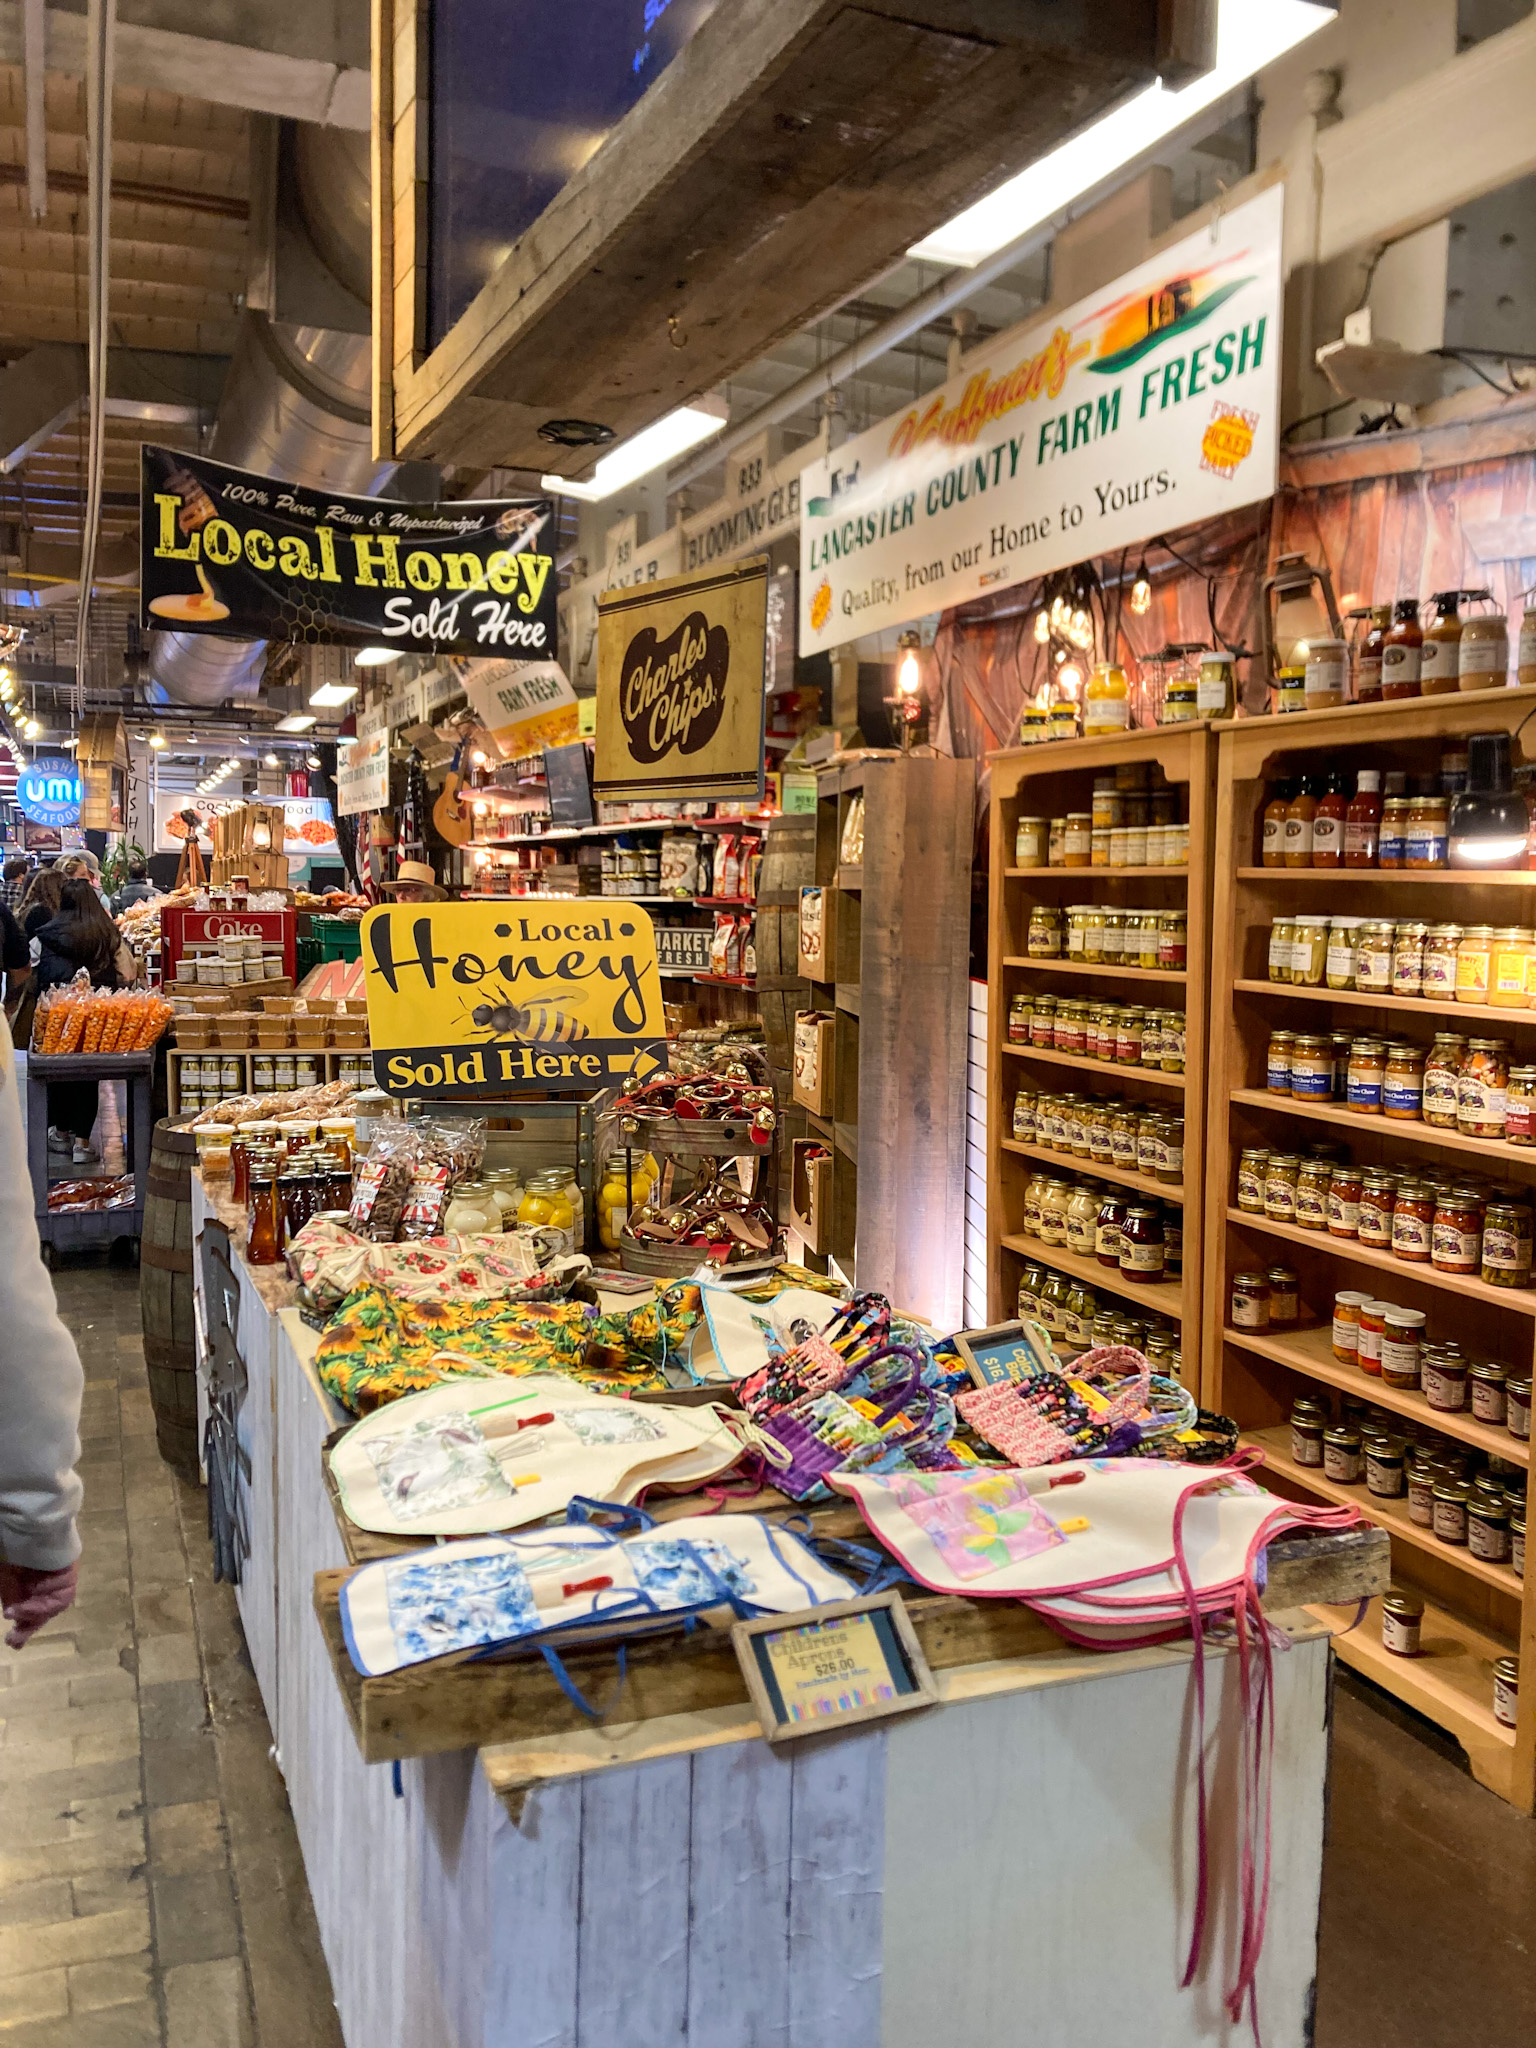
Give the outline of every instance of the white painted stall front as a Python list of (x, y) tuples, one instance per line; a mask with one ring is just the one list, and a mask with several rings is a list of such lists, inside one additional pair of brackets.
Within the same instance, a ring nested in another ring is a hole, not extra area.
[[(249, 1377), (241, 1434), (251, 1454), (250, 1546), (238, 1595), (300, 1840), (348, 2048), (933, 2048), (941, 2042), (1030, 2041), (1034, 2048), (1194, 2048), (1252, 2038), (1222, 2010), (1234, 1939), (1233, 1803), (1239, 1729), (1235, 1660), (1211, 1653), (1209, 1719), (1216, 1928), (1199, 1982), (1180, 1991), (1195, 1881), (1192, 1693), (1188, 1652), (1057, 1653), (937, 1673), (942, 1705), (883, 1724), (770, 1750), (745, 1706), (387, 1764), (363, 1764), (313, 1609), (314, 1574), (348, 1562), (321, 1479), (320, 1446), (345, 1417), (313, 1377), (314, 1335), (247, 1270), (242, 1274), (239, 1341)], [(1307, 2039), (1317, 1917), (1327, 1746), (1327, 1638), (1306, 1633), (1277, 1659), (1271, 1898), (1258, 2001), (1268, 2048), (1300, 2048)], [(194, 1176), (196, 1238), (212, 1211)]]

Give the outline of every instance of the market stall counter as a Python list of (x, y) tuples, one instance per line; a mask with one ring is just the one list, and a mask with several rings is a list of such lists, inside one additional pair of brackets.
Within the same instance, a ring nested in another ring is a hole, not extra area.
[[(1208, 1644), (1204, 1664), (1208, 1814), (1198, 1815), (1193, 1654), (1187, 1641), (1105, 1652), (1071, 1647), (1021, 1603), (906, 1589), (906, 1609), (934, 1695), (920, 1710), (770, 1743), (728, 1631), (705, 1624), (615, 1643), (567, 1640), (560, 1656), (452, 1657), (364, 1677), (343, 1624), (347, 1587), (412, 1542), (350, 1523), (326, 1449), (353, 1420), (321, 1385), (318, 1344), (282, 1268), (245, 1263), (242, 1211), (193, 1176), (200, 1360), (214, 1385), (210, 1485), (241, 1475), (226, 1520), (241, 1613), (288, 1789), (346, 2041), (404, 2048), (647, 2048), (652, 2041), (738, 2048), (761, 2042), (872, 2048), (1008, 2035), (1022, 2010), (1042, 2043), (1143, 2039), (1189, 2044), (1235, 2040), (1249, 2028), (1223, 2001), (1240, 1968), (1236, 1805), (1244, 1760), (1240, 1660), (1224, 1645)], [(1271, 2048), (1306, 2040), (1314, 1959), (1326, 1768), (1329, 1624), (1308, 1608), (1364, 1600), (1387, 1583), (1379, 1531), (1297, 1536), (1271, 1546), (1264, 1607), (1275, 1631), (1269, 1921), (1254, 1985)], [(1203, 1846), (1210, 1849), (1211, 1924), (1192, 1988), (1181, 1990)], [(871, 1546), (861, 1509), (845, 1498), (809, 1509), (809, 1527)], [(808, 1525), (782, 1495), (742, 1493), (717, 1505), (780, 1527)], [(693, 1494), (649, 1503), (663, 1523), (717, 1504)], [(238, 1457), (219, 1453), (220, 1413), (235, 1426)]]

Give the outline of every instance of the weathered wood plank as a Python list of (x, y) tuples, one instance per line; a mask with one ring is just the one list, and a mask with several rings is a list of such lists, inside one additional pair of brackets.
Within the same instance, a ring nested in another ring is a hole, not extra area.
[(792, 1760), (762, 1741), (696, 1752), (691, 1758), (689, 1945), (687, 2037), (717, 2048), (781, 2048), (788, 2035), (790, 1952), (789, 1936)]
[(577, 2048), (685, 2048), (688, 1995), (689, 1925), (679, 1882), (688, 1868), (691, 1758), (681, 1757), (582, 1781), (580, 1937), (577, 1988)]
[(880, 2041), (885, 1819), (889, 1723), (840, 1735), (815, 1738), (794, 1746), (789, 1940), (795, 1964), (790, 1983), (790, 2048), (877, 2048)]

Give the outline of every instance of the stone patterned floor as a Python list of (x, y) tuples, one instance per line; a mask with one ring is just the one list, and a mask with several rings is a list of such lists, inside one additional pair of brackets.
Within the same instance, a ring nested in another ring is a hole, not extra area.
[(294, 1831), (230, 1590), (211, 1581), (202, 1492), (177, 1477), (156, 1452), (141, 1344), (137, 1273), (101, 1264), (61, 1272), (55, 1286), (84, 1361), (82, 1575), (79, 1603), (18, 1654), (0, 1646), (0, 2045), (16, 2048), (339, 2048), (340, 2037)]

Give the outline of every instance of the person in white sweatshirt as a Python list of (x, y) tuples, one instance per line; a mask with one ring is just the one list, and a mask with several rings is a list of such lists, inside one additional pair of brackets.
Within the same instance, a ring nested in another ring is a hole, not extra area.
[(76, 1470), (83, 1375), (75, 1343), (59, 1317), (50, 1278), (42, 1262), (27, 1163), (11, 1036), (0, 1020), (0, 1611), (11, 1625), (4, 1640), (19, 1651), (38, 1629), (69, 1607), (75, 1596), (80, 1542), (76, 1526), (83, 1490)]

